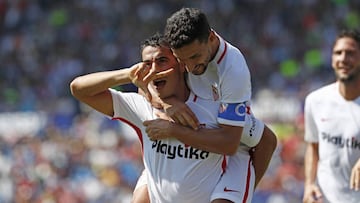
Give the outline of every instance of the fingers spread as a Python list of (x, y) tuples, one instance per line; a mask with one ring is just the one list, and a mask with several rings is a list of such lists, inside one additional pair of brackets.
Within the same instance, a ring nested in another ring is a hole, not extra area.
[(165, 77), (174, 72), (174, 68), (171, 68), (161, 72), (157, 72), (154, 70), (149, 71), (144, 78), (144, 81), (148, 81), (149, 82), (153, 80), (155, 80), (159, 78)]
[(176, 123), (179, 123), (184, 126), (187, 126), (188, 124), (186, 120), (186, 119), (183, 118), (183, 115), (178, 115), (176, 118)]
[(156, 112), (155, 114), (158, 118), (166, 120), (173, 121), (168, 115), (167, 117), (167, 114), (163, 112)]
[(187, 124), (194, 129), (197, 130), (200, 124), (197, 118), (194, 113), (190, 110), (189, 109), (185, 115), (184, 113), (184, 119), (185, 119)]

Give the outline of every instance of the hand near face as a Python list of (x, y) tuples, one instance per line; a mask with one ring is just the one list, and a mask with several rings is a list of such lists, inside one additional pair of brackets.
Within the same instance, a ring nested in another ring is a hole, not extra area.
[(139, 88), (140, 88), (139, 93), (146, 97), (150, 102), (151, 100), (151, 95), (149, 90), (148, 87), (149, 80), (145, 80), (145, 76), (149, 73), (149, 70), (147, 66), (142, 62), (135, 64), (130, 68), (131, 70), (129, 76), (129, 77), (131, 80), (131, 82)]
[[(184, 103), (173, 97), (168, 99), (163, 103), (163, 108), (169, 118), (175, 122), (180, 124), (184, 126), (188, 126), (196, 130), (198, 129), (200, 124), (196, 116), (188, 106)], [(163, 118), (166, 116), (162, 116)]]
[(173, 72), (173, 69), (169, 69), (158, 73), (153, 70), (147, 63), (141, 62), (136, 64), (135, 64), (130, 68), (131, 70), (129, 76), (131, 80), (131, 82), (139, 88), (140, 88), (139, 93), (146, 97), (148, 101), (152, 101), (152, 95), (150, 91), (149, 92), (148, 84), (152, 81), (165, 76)]

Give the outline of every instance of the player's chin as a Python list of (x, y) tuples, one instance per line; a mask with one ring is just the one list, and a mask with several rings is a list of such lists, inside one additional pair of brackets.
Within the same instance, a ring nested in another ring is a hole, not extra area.
[(206, 66), (204, 65), (199, 65), (195, 67), (191, 73), (195, 75), (200, 75), (204, 73), (206, 69)]
[(205, 71), (205, 69), (200, 69), (202, 70), (198, 69), (191, 72), (193, 73), (191, 74), (196, 75), (202, 75)]
[(348, 73), (344, 74), (346, 73), (337, 73), (337, 77), (339, 81), (344, 82), (350, 82), (355, 80), (356, 76), (354, 74)]
[(161, 94), (159, 94), (159, 98), (163, 100), (165, 100), (172, 97), (173, 95), (174, 94), (163, 93)]

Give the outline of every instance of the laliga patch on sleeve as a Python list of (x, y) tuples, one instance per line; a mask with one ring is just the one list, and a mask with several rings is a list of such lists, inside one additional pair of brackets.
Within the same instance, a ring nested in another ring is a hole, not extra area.
[(245, 122), (245, 117), (247, 109), (246, 103), (245, 102), (243, 103), (229, 103), (231, 104), (222, 103), (220, 106), (218, 114), (218, 119), (219, 123), (233, 125), (238, 125), (243, 126)]

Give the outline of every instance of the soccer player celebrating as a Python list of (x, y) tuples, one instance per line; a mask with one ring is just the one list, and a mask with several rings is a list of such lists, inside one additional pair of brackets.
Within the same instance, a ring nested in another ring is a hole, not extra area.
[[(276, 135), (260, 121), (254, 117), (250, 110), (251, 90), (251, 81), (249, 69), (243, 56), (239, 50), (221, 38), (210, 26), (204, 13), (195, 8), (182, 8), (167, 19), (164, 35), (179, 62), (185, 64), (186, 69), (189, 73), (187, 79), (190, 88), (199, 98), (221, 102), (217, 118), (220, 127), (217, 134), (223, 136), (210, 142), (205, 143), (201, 136), (192, 136), (192, 134), (173, 134), (174, 137), (189, 145), (198, 147), (219, 148), (218, 140), (225, 139), (229, 140), (226, 145), (221, 146), (221, 153), (232, 155), (226, 172), (217, 186), (211, 198), (212, 202), (246, 202), (249, 198), (249, 191), (251, 195), (254, 187), (246, 184), (238, 174), (248, 172), (240, 169), (243, 149), (253, 150), (253, 161), (256, 177), (255, 185), (259, 182), (267, 168), (277, 144)], [(170, 97), (166, 99), (163, 105), (169, 115), (175, 122), (191, 126), (196, 129), (196, 118), (190, 113), (187, 106)], [(155, 123), (163, 121), (157, 120), (148, 124), (148, 135), (153, 139), (166, 138), (168, 130)], [(208, 139), (211, 135), (201, 134)], [(246, 129), (247, 125), (251, 127)], [(238, 141), (233, 143), (234, 139)]]
[[(145, 170), (144, 175), (140, 177), (145, 179), (146, 190), (150, 196), (145, 195), (145, 199), (149, 198), (150, 202), (168, 203), (185, 202), (193, 202), (208, 203), (212, 193), (221, 176), (226, 168), (227, 156), (189, 146), (176, 139), (170, 138), (158, 140), (153, 140), (146, 136), (144, 121), (155, 119), (161, 110), (155, 108), (142, 96), (136, 93), (124, 93), (111, 89), (111, 87), (132, 82), (139, 86), (148, 85), (144, 78), (149, 71), (156, 72), (155, 76), (150, 80), (149, 89), (152, 94), (152, 104), (159, 104), (158, 98), (165, 99), (169, 97), (174, 97), (186, 103), (195, 114), (204, 128), (195, 132), (216, 131), (217, 125), (216, 117), (220, 102), (202, 99), (191, 93), (187, 87), (184, 76), (185, 68), (179, 64), (169, 48), (159, 35), (145, 41), (142, 47), (142, 62), (134, 65), (130, 68), (111, 71), (93, 73), (75, 78), (70, 85), (72, 94), (80, 101), (87, 104), (96, 110), (104, 114), (127, 123), (135, 129), (142, 145), (143, 159)], [(243, 176), (254, 183), (253, 165), (251, 165), (249, 151), (243, 151), (242, 168), (248, 168), (250, 173)], [(183, 130), (187, 129), (194, 130), (176, 123), (167, 122), (169, 129)], [(140, 199), (134, 199), (133, 202), (140, 202)]]

